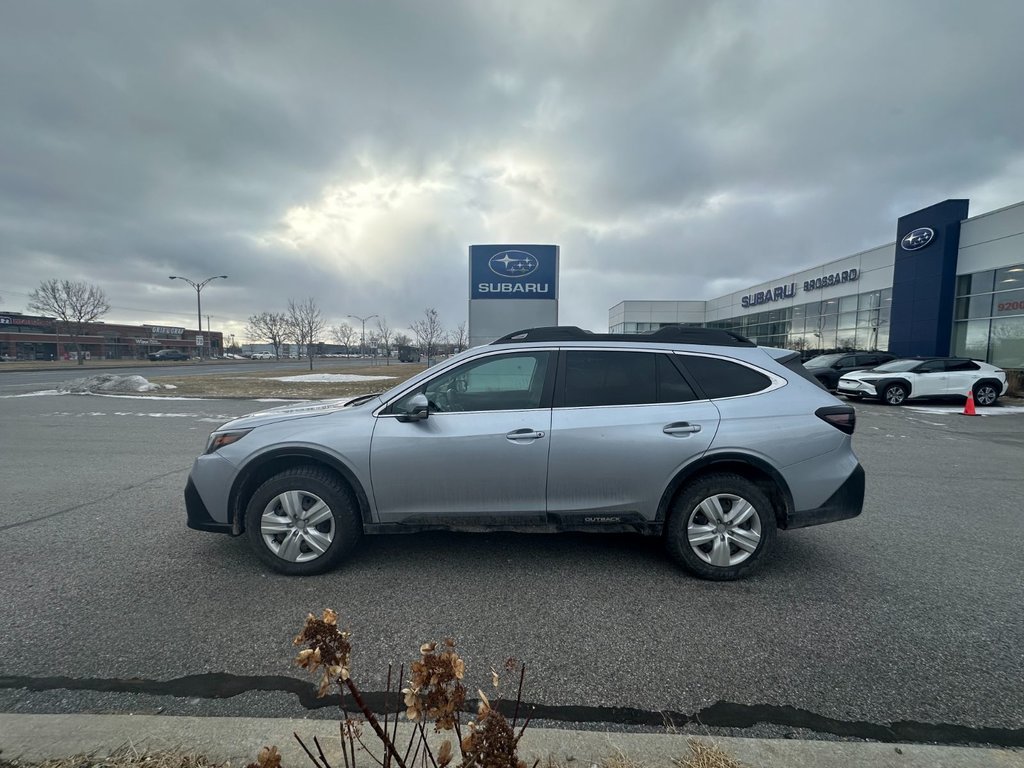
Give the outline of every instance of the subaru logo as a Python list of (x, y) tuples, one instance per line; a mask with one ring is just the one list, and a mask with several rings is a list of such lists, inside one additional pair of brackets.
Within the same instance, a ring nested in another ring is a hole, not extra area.
[(537, 258), (527, 252), (516, 250), (510, 250), (497, 253), (489, 259), (488, 265), (492, 272), (502, 277), (511, 278), (519, 278), (532, 274), (539, 267)]
[(915, 251), (924, 248), (932, 242), (935, 236), (934, 229), (923, 227), (912, 230), (901, 241), (901, 247), (907, 251)]

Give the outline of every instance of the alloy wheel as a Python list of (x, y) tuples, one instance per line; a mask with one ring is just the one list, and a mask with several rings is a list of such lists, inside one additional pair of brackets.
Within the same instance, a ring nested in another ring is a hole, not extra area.
[(899, 405), (903, 403), (906, 398), (906, 392), (901, 386), (895, 385), (888, 388), (885, 393), (885, 400), (891, 405)]
[(974, 399), (978, 405), (989, 406), (993, 404), (997, 399), (998, 395), (994, 387), (986, 384), (978, 387), (974, 394)]

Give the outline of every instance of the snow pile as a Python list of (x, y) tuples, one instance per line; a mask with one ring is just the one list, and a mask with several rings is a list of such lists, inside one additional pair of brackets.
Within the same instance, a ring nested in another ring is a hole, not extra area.
[(338, 383), (383, 380), (387, 380), (395, 378), (394, 376), (373, 376), (350, 374), (308, 374), (304, 375), (281, 377), (274, 377), (263, 379), (268, 380), (299, 383), (316, 382), (325, 382)]
[(165, 385), (153, 384), (143, 377), (138, 375), (125, 375), (101, 374), (82, 378), (65, 381), (58, 385), (58, 391), (62, 393), (79, 394), (102, 393), (128, 393), (147, 392), (165, 389), (175, 389), (175, 385)]

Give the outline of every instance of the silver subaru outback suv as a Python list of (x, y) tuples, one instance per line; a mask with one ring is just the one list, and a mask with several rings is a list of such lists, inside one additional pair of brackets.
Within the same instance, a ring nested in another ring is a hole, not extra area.
[(693, 574), (713, 580), (737, 579), (752, 571), (770, 553), (777, 531), (854, 518), (862, 508), (866, 477), (851, 447), (856, 412), (823, 389), (803, 367), (796, 352), (759, 347), (740, 335), (720, 330), (672, 326), (642, 335), (596, 334), (573, 327), (531, 328), (454, 356), (382, 394), (276, 408), (229, 421), (210, 435), (205, 452), (195, 460), (184, 494), (189, 528), (246, 536), (259, 559), (285, 574), (316, 574), (337, 566), (365, 534), (441, 530), (630, 532), (663, 537), (669, 555)]

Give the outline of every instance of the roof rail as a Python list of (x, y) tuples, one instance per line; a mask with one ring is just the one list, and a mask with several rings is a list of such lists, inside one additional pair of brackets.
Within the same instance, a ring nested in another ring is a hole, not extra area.
[(757, 347), (755, 343), (743, 336), (734, 332), (725, 330), (678, 325), (669, 325), (656, 330), (635, 334), (596, 333), (574, 326), (557, 326), (526, 329), (514, 332), (495, 340), (492, 344), (505, 344), (562, 341), (613, 341), (637, 343), (678, 343), (700, 345), (743, 347)]

